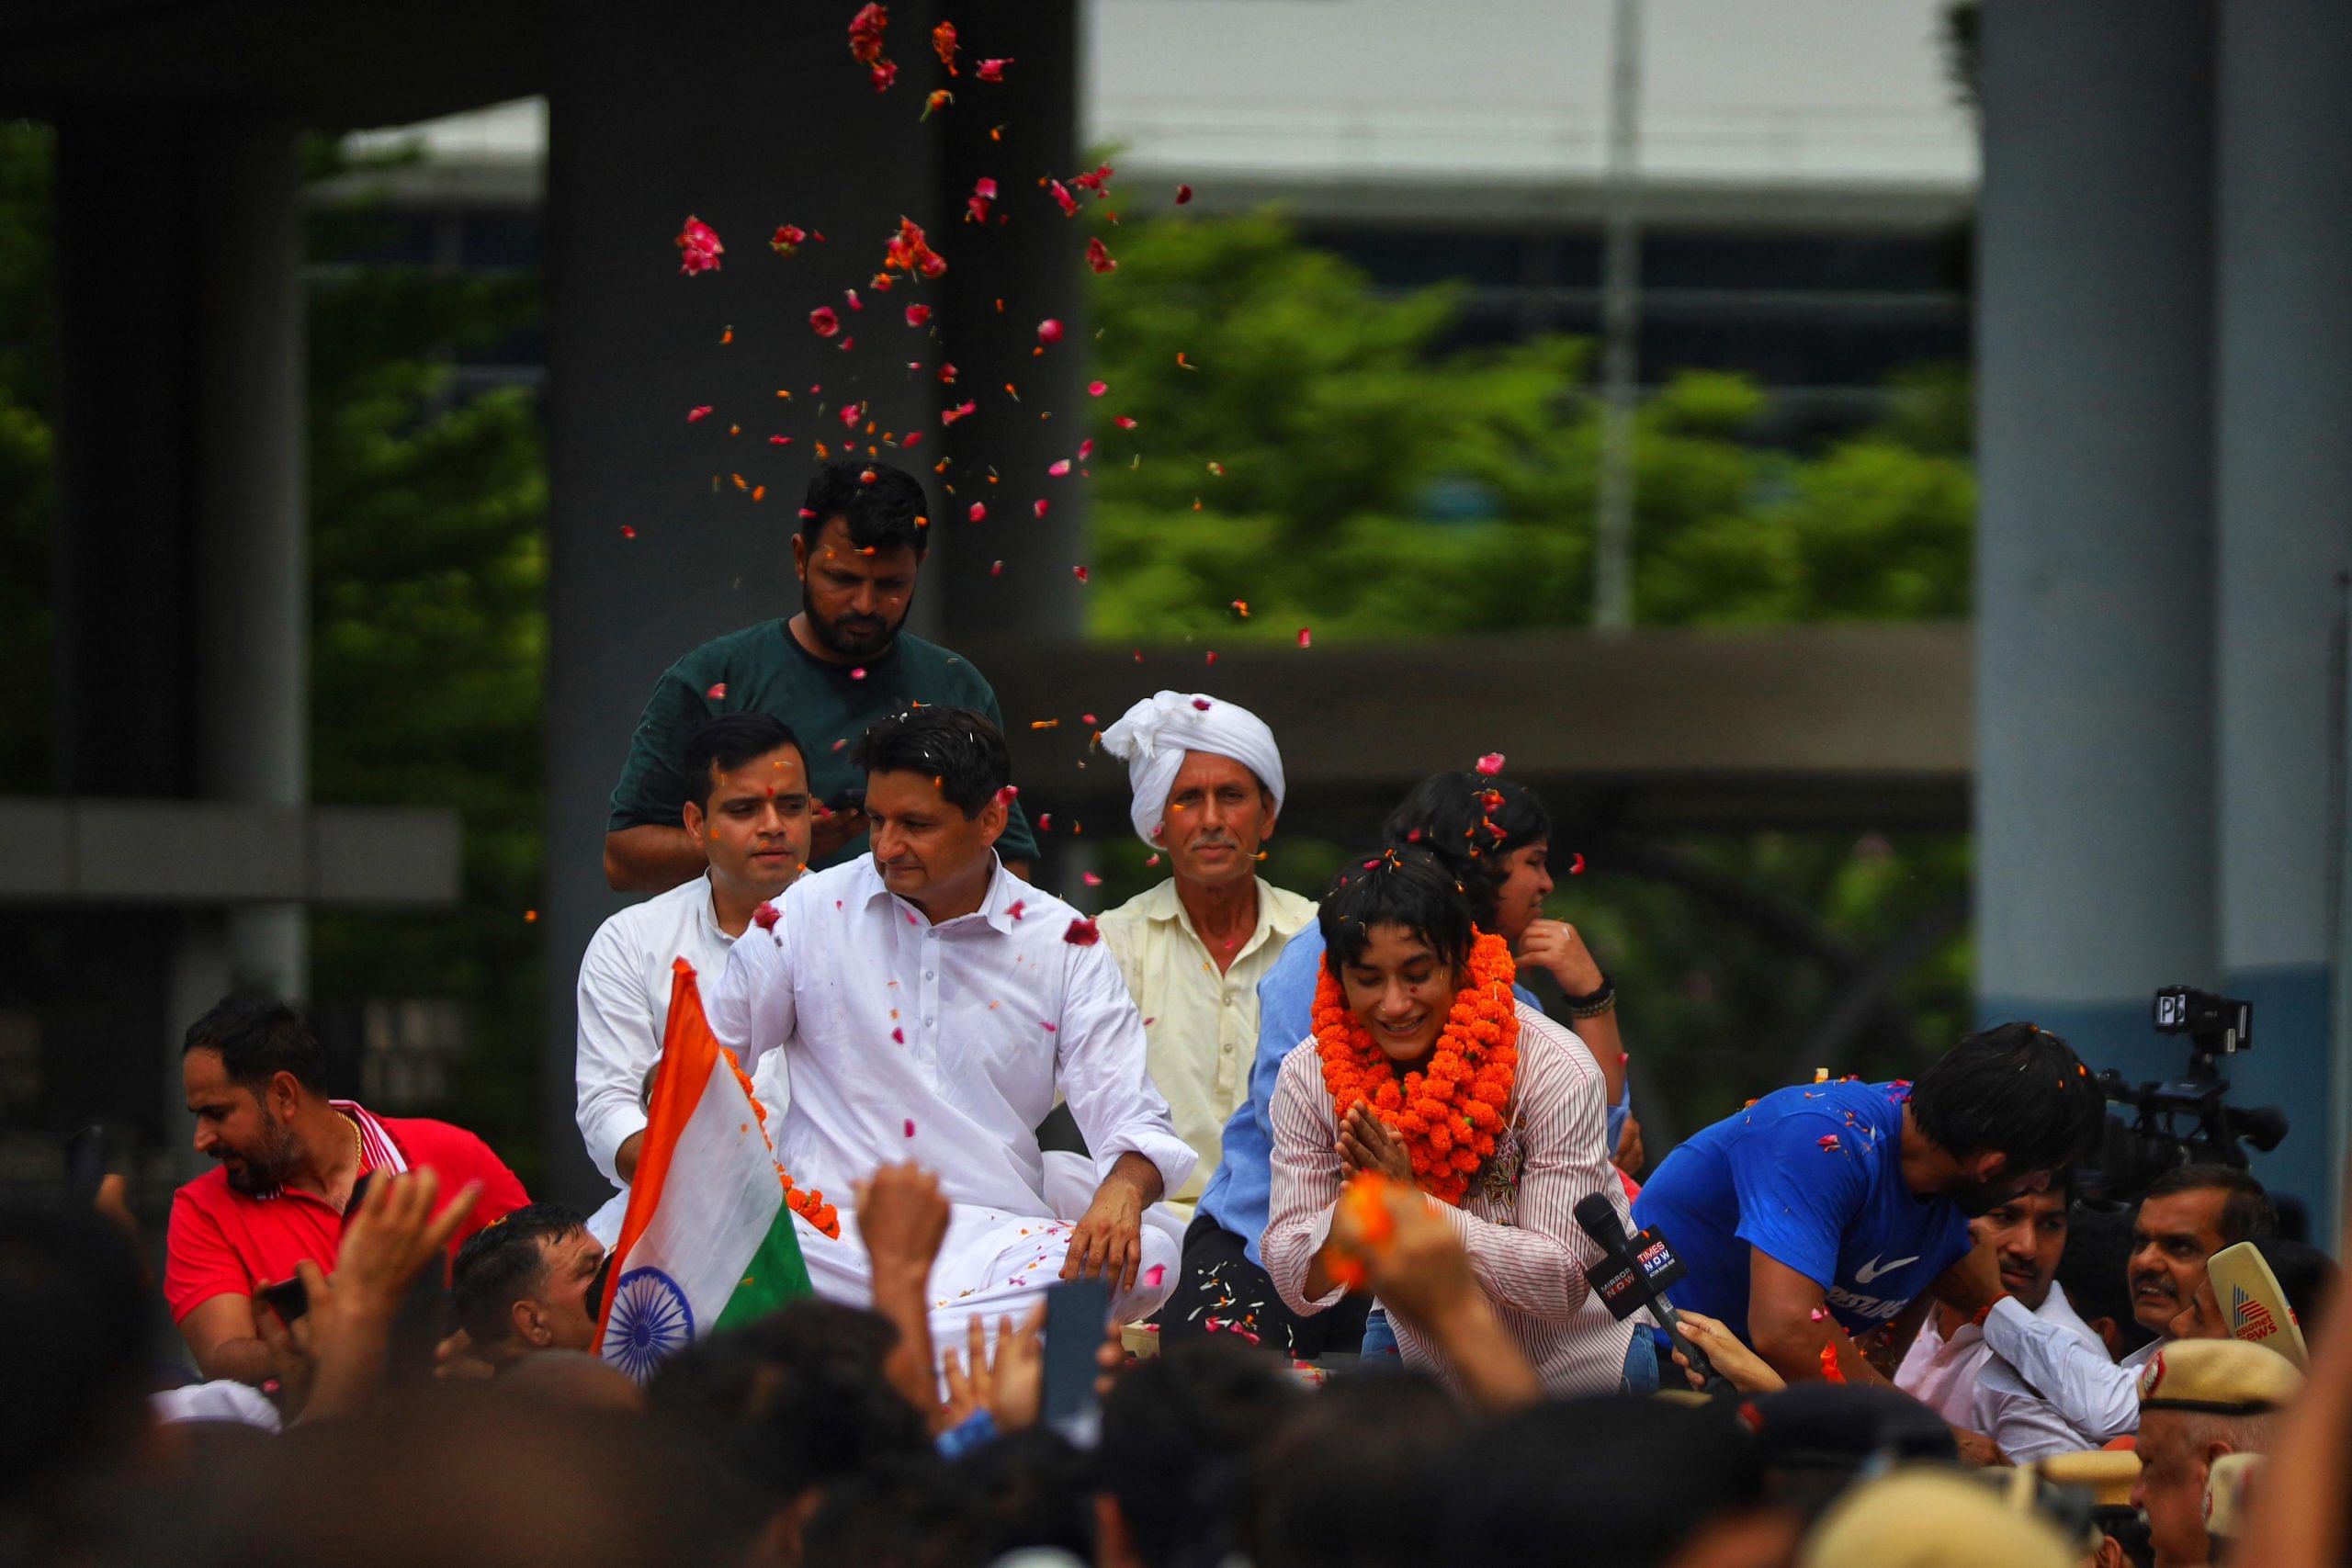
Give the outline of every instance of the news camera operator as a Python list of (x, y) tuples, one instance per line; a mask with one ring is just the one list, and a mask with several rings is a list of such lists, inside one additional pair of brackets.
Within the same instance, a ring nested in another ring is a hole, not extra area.
[[(1688, 1267), (1675, 1303), (1728, 1325), (1788, 1382), (1825, 1377), (1824, 1350), (1889, 1327), (1898, 1354), (1934, 1295), (1977, 1317), (1999, 1296), (1996, 1264), (1989, 1252), (1972, 1252), (1968, 1222), (2020, 1192), (2040, 1190), (2096, 1142), (2105, 1110), (2098, 1086), (2063, 1039), (2028, 1023), (2007, 1023), (1964, 1039), (1913, 1084), (1842, 1080), (1781, 1089), (1688, 1140), (1664, 1161), (1634, 1202), (1636, 1224), (1657, 1227)], [(1838, 1371), (1853, 1382), (1885, 1382), (1879, 1371), (1838, 1348)]]

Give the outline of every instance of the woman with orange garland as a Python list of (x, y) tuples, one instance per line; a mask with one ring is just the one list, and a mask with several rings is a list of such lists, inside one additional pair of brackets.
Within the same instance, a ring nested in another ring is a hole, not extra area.
[[(1430, 852), (1408, 847), (1351, 862), (1334, 880), (1317, 913), (1326, 950), (1310, 1035), (1284, 1058), (1272, 1103), (1272, 1203), (1261, 1247), (1268, 1273), (1286, 1305), (1304, 1316), (1331, 1308), (1346, 1292), (1326, 1261), (1342, 1185), (1360, 1170), (1416, 1185), (1464, 1244), (1475, 1277), (1497, 1316), (1554, 1396), (1620, 1391), (1656, 1386), (1655, 1360), (1645, 1339), (1635, 1358), (1634, 1324), (1615, 1322), (1588, 1287), (1586, 1270), (1601, 1254), (1573, 1223), (1574, 1205), (1600, 1191), (1628, 1218), (1604, 1134), (1603, 1082), (1591, 1055), (1572, 1033), (1512, 997), (1513, 960), (1501, 937), (1477, 931), (1455, 878)], [(1396, 1325), (1404, 1361), (1452, 1380), (1452, 1371), (1416, 1325)]]

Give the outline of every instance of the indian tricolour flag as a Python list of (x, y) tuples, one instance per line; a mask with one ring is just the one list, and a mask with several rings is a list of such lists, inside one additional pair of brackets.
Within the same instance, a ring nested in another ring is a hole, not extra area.
[(693, 966), (677, 958), (662, 1057), (626, 1217), (614, 1253), (600, 1308), (600, 1355), (641, 1382), (665, 1356), (696, 1337), (750, 1320), (812, 1290), (777, 1168), (750, 1096), (724, 1055), (705, 1017)]

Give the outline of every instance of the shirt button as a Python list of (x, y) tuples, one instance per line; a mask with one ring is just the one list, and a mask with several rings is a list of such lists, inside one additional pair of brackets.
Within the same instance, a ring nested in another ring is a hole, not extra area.
[(927, 1028), (935, 1025), (935, 1019), (931, 1017), (926, 1017), (924, 1021)]
[(933, 979), (934, 976), (933, 971), (925, 971), (923, 976), (927, 980)]

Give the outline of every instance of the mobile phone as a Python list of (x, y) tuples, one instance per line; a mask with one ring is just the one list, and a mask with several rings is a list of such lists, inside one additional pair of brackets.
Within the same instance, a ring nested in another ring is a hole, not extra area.
[(95, 1202), (106, 1168), (106, 1135), (103, 1127), (93, 1123), (70, 1134), (63, 1145), (68, 1201), (79, 1208), (86, 1208)]
[(1096, 1359), (1110, 1315), (1113, 1288), (1109, 1280), (1097, 1278), (1057, 1281), (1046, 1291), (1046, 1314), (1043, 1332), (1043, 1382), (1041, 1411), (1042, 1421), (1080, 1447), (1091, 1447), (1100, 1420), (1095, 1386), (1100, 1371)]
[(296, 1275), (276, 1283), (263, 1285), (258, 1293), (288, 1328), (308, 1312), (307, 1291), (300, 1276)]

